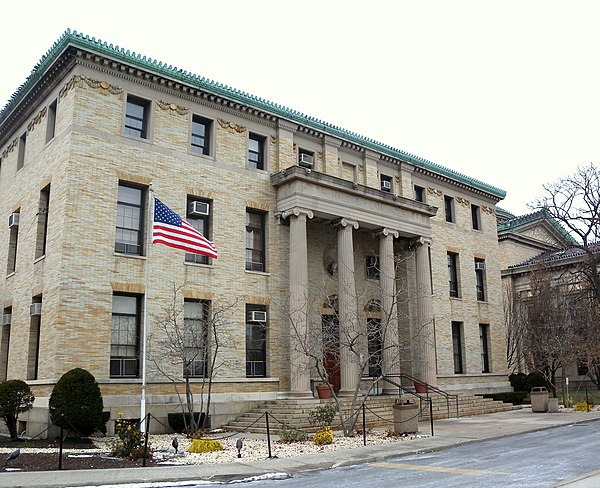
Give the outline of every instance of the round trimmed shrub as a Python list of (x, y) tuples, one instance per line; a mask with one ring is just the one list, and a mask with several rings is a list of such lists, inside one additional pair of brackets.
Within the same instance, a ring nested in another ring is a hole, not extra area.
[(49, 402), (50, 417), (53, 423), (64, 428), (76, 435), (87, 437), (93, 433), (102, 426), (103, 414), (103, 402), (100, 389), (93, 375), (82, 368), (76, 368), (64, 373), (53, 389)]

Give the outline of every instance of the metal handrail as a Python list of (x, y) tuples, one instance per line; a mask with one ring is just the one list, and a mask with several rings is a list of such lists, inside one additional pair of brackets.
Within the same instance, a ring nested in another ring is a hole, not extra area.
[(426, 398), (429, 398), (429, 392), (431, 391), (445, 397), (447, 406), (447, 415), (450, 419), (450, 406), (451, 400), (455, 400), (456, 410), (456, 418), (459, 418), (459, 395), (455, 394), (451, 394), (439, 388), (429, 384), (421, 380), (406, 373), (400, 373), (398, 376), (400, 384), (405, 379), (414, 383), (421, 383), (425, 385), (426, 391)]

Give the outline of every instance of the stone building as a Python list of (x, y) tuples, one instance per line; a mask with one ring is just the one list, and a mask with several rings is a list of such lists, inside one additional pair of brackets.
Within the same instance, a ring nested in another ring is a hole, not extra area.
[[(368, 320), (389, 324), (379, 342), (378, 372), (369, 371), (340, 339), (336, 385), (341, 395), (350, 393), (368, 375), (406, 373), (447, 390), (481, 392), (508, 390), (499, 252), (495, 205), (506, 195), (502, 190), (421, 158), (278, 105), (68, 30), (49, 50), (0, 113), (0, 214), (6, 223), (0, 227), (0, 263), (7, 268), (0, 285), (0, 299), (3, 310), (0, 379), (24, 379), (32, 386), (37, 402), (27, 421), (30, 434), (47, 423), (47, 400), (59, 376), (77, 366), (92, 372), (100, 385), (107, 410), (139, 418), (142, 388), (149, 411), (160, 417), (177, 409), (174, 385), (183, 380), (182, 367), (162, 365), (169, 375), (161, 374), (143, 349), (159, 335), (156, 318), (173, 299), (173, 285), (181, 290), (175, 301), (187, 321), (198, 319), (194, 313), (228, 303), (231, 315), (220, 331), (228, 338), (219, 350), (222, 366), (214, 376), (211, 417), (216, 426), (264, 399), (312, 397), (316, 375), (304, 348), (304, 339), (318, 344), (325, 318), (335, 316), (340, 338), (349, 330), (366, 330)], [(152, 194), (215, 242), (220, 257), (211, 259), (148, 242)], [(192, 385), (203, 380), (207, 364), (193, 364)]]

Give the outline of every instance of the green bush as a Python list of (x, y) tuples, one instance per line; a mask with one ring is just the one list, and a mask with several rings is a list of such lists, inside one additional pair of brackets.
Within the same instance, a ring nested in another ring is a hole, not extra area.
[(309, 416), (309, 420), (310, 424), (314, 426), (318, 426), (322, 429), (331, 424), (336, 415), (338, 411), (336, 405), (333, 403), (328, 403), (322, 406), (318, 406), (310, 412)]
[(87, 437), (102, 427), (103, 403), (100, 389), (93, 375), (84, 369), (76, 368), (64, 373), (53, 389), (49, 401), (50, 416), (53, 423), (77, 435)]
[(20, 413), (27, 411), (32, 408), (34, 400), (34, 396), (31, 391), (29, 386), (24, 381), (15, 379), (4, 382), (0, 384), (0, 418), (5, 422), (10, 434), (11, 440), (15, 441), (18, 439), (17, 424), (17, 420)]
[(517, 391), (513, 392), (507, 392), (488, 394), (483, 395), (484, 398), (491, 398), (497, 401), (501, 401), (505, 403), (511, 403), (515, 405), (523, 404), (524, 400), (528, 397), (528, 393), (525, 391)]
[(522, 373), (514, 373), (509, 376), (509, 380), (514, 391), (526, 391), (526, 384), (527, 374), (520, 372)]
[[(186, 432), (186, 423), (189, 429), (191, 423), (189, 413), (184, 414), (179, 412), (177, 413), (168, 413), (168, 422), (173, 431), (179, 433), (183, 433), (191, 435), (195, 432)], [(204, 421), (205, 417), (205, 412), (199, 413), (194, 411), (194, 419), (197, 425), (201, 426)], [(207, 426), (211, 425), (210, 424), (210, 418), (209, 416)]]
[(143, 458), (144, 454), (144, 438), (137, 421), (123, 418), (122, 414), (119, 414), (119, 418), (115, 422), (115, 433), (116, 439), (111, 445), (111, 455), (117, 457), (137, 459)]
[(546, 380), (543, 374), (539, 372), (528, 373), (525, 383), (525, 391), (530, 392), (533, 387), (548, 387)]
[(284, 443), (288, 443), (301, 442), (307, 440), (308, 436), (304, 431), (286, 426), (285, 426), (280, 429), (278, 433), (280, 440), (280, 442)]
[(218, 440), (200, 439), (193, 439), (189, 447), (188, 448), (188, 452), (193, 453), (203, 453), (208, 452), (219, 451), (223, 450), (222, 444)]

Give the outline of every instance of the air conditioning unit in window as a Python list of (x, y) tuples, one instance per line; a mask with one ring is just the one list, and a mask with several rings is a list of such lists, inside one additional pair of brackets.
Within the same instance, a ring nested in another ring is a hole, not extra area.
[(475, 262), (475, 269), (478, 270), (485, 270), (485, 262)]
[(2, 317), (2, 325), (10, 325), (11, 323), (11, 317), (12, 317), (11, 313), (4, 313)]
[(41, 315), (42, 303), (32, 303), (30, 306), (30, 315), (33, 316), (39, 316)]
[(314, 160), (314, 156), (306, 153), (301, 153), (299, 156), (299, 165), (303, 167), (310, 168), (312, 168)]
[(255, 322), (266, 322), (267, 318), (267, 313), (264, 311), (251, 311), (250, 316), (250, 321)]
[(204, 202), (200, 201), (192, 201), (189, 206), (189, 214), (199, 216), (209, 216), (210, 207), (209, 203)]
[(12, 213), (9, 217), (8, 224), (9, 228), (18, 227), (19, 223), (20, 214), (16, 212), (14, 213)]
[(385, 191), (387, 191), (391, 190), (391, 181), (389, 180), (381, 180), (381, 189)]

